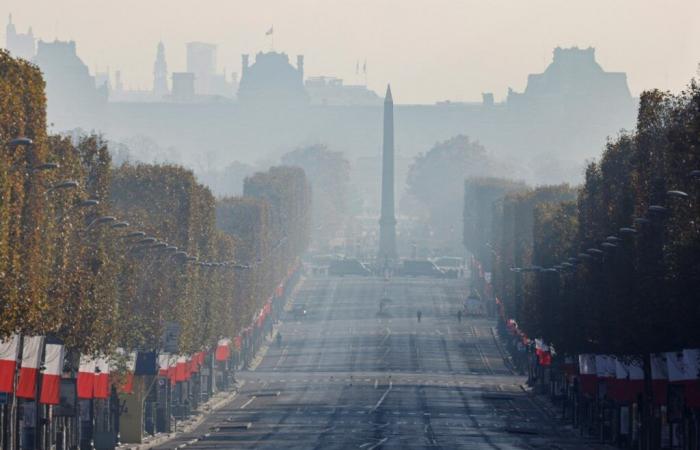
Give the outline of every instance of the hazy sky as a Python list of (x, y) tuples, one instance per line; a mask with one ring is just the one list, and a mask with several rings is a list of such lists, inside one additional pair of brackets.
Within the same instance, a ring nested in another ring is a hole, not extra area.
[(293, 62), (297, 53), (305, 54), (306, 75), (334, 75), (345, 79), (348, 84), (362, 80), (355, 75), (356, 61), (367, 61), (369, 87), (381, 92), (390, 80), (395, 100), (401, 103), (431, 103), (438, 100), (480, 100), (481, 92), (494, 92), (497, 99), (504, 97), (509, 86), (522, 91), (528, 73), (541, 72), (551, 58), (551, 50), (557, 46), (596, 47), (598, 60), (606, 71), (627, 71), (630, 88), (635, 95), (651, 86), (679, 91), (696, 72), (700, 56), (700, 0), (196, 0), (1, 0), (0, 18), (12, 13), (20, 32), (33, 25), (35, 35), (46, 40), (77, 40), (79, 54), (92, 70), (121, 69), (126, 86), (150, 88), (157, 41), (163, 39), (170, 71), (185, 70), (185, 42), (197, 40), (219, 44), (219, 68), (240, 72), (240, 54), (270, 49), (271, 42), (264, 32), (274, 24), (274, 49), (288, 53)]

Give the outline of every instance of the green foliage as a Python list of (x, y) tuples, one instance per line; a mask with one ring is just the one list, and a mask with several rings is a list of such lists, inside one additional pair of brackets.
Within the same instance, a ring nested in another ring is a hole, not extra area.
[[(191, 171), (173, 165), (123, 165), (114, 169), (107, 146), (99, 136), (85, 136), (74, 142), (67, 138), (46, 135), (44, 84), (39, 69), (0, 50), (0, 298), (0, 339), (12, 333), (50, 335), (63, 341), (69, 349), (82, 353), (112, 353), (118, 345), (130, 349), (160, 349), (164, 326), (175, 323), (180, 331), (180, 353), (190, 353), (214, 346), (220, 337), (232, 337), (250, 322), (253, 312), (269, 297), (308, 244), (310, 204), (309, 187), (302, 169), (278, 167), (245, 182), (251, 197), (231, 200), (232, 205), (218, 221), (223, 230), (217, 229), (215, 200), (209, 189), (197, 183)], [(199, 261), (232, 262), (237, 258), (247, 258), (256, 268), (251, 271), (259, 284), (249, 290), (250, 296), (237, 286), (250, 286), (250, 281), (236, 272), (231, 265), (195, 263), (197, 257)], [(131, 225), (116, 228), (95, 219), (111, 215)], [(34, 145), (10, 148), (10, 140), (21, 135), (33, 139)], [(127, 234), (139, 229), (156, 239), (158, 245)], [(188, 260), (163, 249), (166, 242), (193, 257)], [(72, 189), (52, 189), (56, 183), (67, 180), (78, 182)], [(44, 163), (58, 163), (52, 170), (32, 170)], [(84, 205), (86, 199), (99, 199), (99, 204)]]
[(466, 248), (480, 260), (488, 263), (491, 259), (492, 245), (496, 242), (495, 225), (492, 221), (494, 210), (500, 207), (497, 202), (501, 201), (506, 194), (519, 191), (527, 190), (526, 184), (502, 178), (468, 178), (464, 183), (464, 214), (463, 218), (464, 230), (463, 242)]
[(287, 166), (299, 167), (303, 169), (311, 185), (313, 201), (312, 221), (314, 231), (313, 235), (319, 246), (323, 245), (333, 238), (340, 229), (344, 226), (347, 215), (350, 175), (350, 165), (341, 152), (330, 151), (325, 145), (311, 145), (313, 146), (302, 147), (286, 154), (282, 158), (282, 163)]
[[(700, 287), (700, 211), (698, 178), (689, 173), (700, 168), (700, 87), (692, 81), (687, 90), (677, 95), (656, 91), (642, 93), (636, 130), (619, 136), (607, 144), (599, 162), (589, 164), (576, 202), (557, 203), (563, 192), (550, 194), (545, 202), (534, 205), (530, 194), (506, 195), (502, 210), (493, 216), (504, 236), (497, 247), (499, 264), (494, 278), (496, 291), (505, 299), (509, 315), (517, 317), (522, 327), (532, 336), (542, 336), (564, 354), (584, 353), (642, 354), (699, 346), (700, 340), (697, 324), (700, 314), (696, 293)], [(509, 273), (508, 267), (551, 266), (558, 270)], [(588, 257), (577, 257), (591, 248), (603, 249), (603, 253)], [(668, 191), (685, 191), (688, 198), (669, 195)], [(665, 212), (649, 212), (651, 205), (666, 207)], [(576, 267), (565, 265), (573, 257)], [(636, 232), (621, 232), (632, 227)]]
[(460, 135), (443, 142), (438, 143), (426, 153), (418, 155), (409, 170), (407, 181), (407, 190), (409, 194), (420, 201), (428, 210), (431, 224), (437, 236), (446, 241), (457, 244), (459, 240), (458, 233), (454, 232), (454, 224), (459, 223), (461, 213), (453, 206), (461, 199), (464, 192), (464, 179), (470, 177), (483, 177), (498, 173), (507, 173), (507, 168), (497, 162), (489, 155), (484, 147), (477, 142), (471, 140), (466, 136)]

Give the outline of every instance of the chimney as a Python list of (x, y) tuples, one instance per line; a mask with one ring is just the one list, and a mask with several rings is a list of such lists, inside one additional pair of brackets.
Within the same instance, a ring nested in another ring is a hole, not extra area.
[(249, 64), (249, 55), (247, 54), (243, 54), (242, 57), (242, 69), (241, 74), (242, 72), (242, 77), (246, 75)]
[(299, 74), (301, 82), (303, 83), (304, 81), (304, 56), (302, 55), (298, 55), (297, 58), (297, 70)]

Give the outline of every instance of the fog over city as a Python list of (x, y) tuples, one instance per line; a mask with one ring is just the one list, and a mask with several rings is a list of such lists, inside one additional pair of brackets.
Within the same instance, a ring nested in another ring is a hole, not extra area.
[(411, 449), (416, 448), (700, 450), (700, 257), (700, 0), (202, 0), (1, 0), (0, 27), (0, 450), (307, 448)]

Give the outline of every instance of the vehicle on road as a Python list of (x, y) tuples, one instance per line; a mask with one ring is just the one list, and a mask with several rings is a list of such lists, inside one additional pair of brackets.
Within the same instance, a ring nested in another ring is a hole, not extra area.
[(344, 276), (349, 275), (368, 276), (372, 274), (371, 270), (361, 262), (359, 260), (352, 258), (347, 258), (345, 259), (332, 261), (329, 266), (328, 270), (328, 274), (332, 276)]
[(292, 312), (296, 320), (297, 319), (298, 320), (306, 316), (307, 313), (306, 306), (302, 304), (298, 304), (300, 305), (295, 305), (292, 310)]
[(398, 272), (399, 276), (420, 277), (426, 277), (445, 278), (445, 273), (441, 270), (432, 262), (428, 260), (404, 260)]

